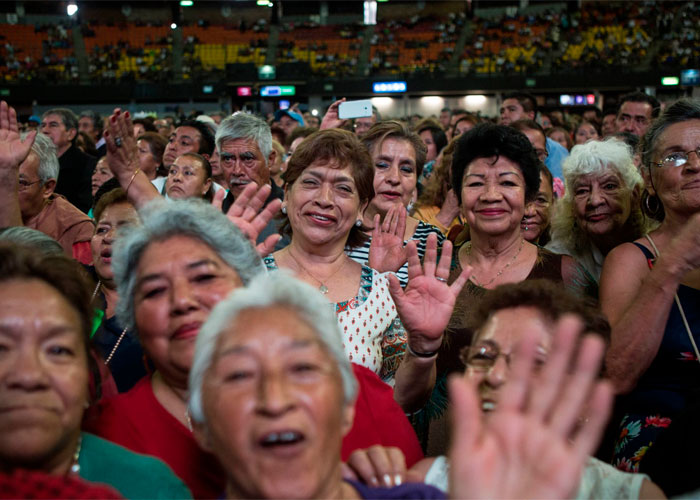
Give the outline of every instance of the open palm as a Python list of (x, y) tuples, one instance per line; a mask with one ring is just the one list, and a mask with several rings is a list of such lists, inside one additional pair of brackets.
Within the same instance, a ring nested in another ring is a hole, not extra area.
[(369, 252), (369, 266), (374, 269), (380, 272), (397, 272), (406, 262), (408, 257), (407, 248), (405, 244), (404, 239), (406, 224), (406, 209), (402, 206), (393, 207), (389, 210), (380, 224), (380, 215), (375, 215), (374, 222), (374, 227)]
[(17, 167), (26, 158), (30, 151), (37, 132), (35, 131), (29, 133), (23, 142), (20, 138), (19, 129), (17, 119), (16, 111), (4, 101), (0, 102), (0, 168), (5, 169)]

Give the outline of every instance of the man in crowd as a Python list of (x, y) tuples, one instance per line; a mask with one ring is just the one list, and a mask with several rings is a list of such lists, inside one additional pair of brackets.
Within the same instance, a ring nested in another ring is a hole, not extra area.
[(82, 152), (75, 144), (76, 137), (78, 132), (78, 118), (71, 110), (64, 108), (55, 108), (45, 112), (42, 117), (40, 131), (49, 137), (56, 147), (60, 168), (60, 175), (54, 191), (66, 197), (68, 201), (84, 212), (88, 212), (92, 205), (91, 186), (92, 175), (96, 163), (96, 159)]
[[(186, 153), (196, 153), (209, 160), (215, 148), (214, 136), (210, 129), (204, 122), (193, 120), (187, 120), (180, 123), (170, 136), (164, 152), (162, 162), (167, 171), (178, 157)], [(152, 183), (161, 194), (165, 195), (165, 189), (166, 177), (160, 177), (153, 180)]]
[(446, 107), (441, 110), (439, 117), (439, 121), (443, 129), (443, 130), (447, 131), (450, 127), (451, 112), (449, 108)]
[(616, 132), (629, 132), (640, 137), (644, 135), (653, 120), (660, 115), (660, 104), (655, 98), (642, 92), (635, 92), (624, 95), (621, 99), (616, 118)]
[(156, 127), (156, 131), (165, 138), (169, 138), (173, 132), (174, 128), (168, 119), (162, 118), (163, 119), (158, 119), (154, 121), (154, 126)]
[(615, 109), (611, 109), (603, 112), (603, 116), (602, 120), (601, 129), (602, 137), (604, 138), (616, 133), (616, 118), (617, 114)]
[(354, 120), (354, 131), (356, 135), (360, 136), (366, 133), (373, 125), (379, 121), (381, 121), (381, 117), (377, 109), (372, 105), (372, 116), (366, 117), (358, 118)]
[[(272, 147), (272, 138), (269, 127), (262, 119), (242, 112), (238, 112), (222, 121), (216, 135), (216, 147), (219, 153), (219, 160), (229, 191), (222, 205), (222, 209), (226, 214), (235, 199), (245, 188), (249, 183), (254, 183), (261, 187), (269, 184), (272, 189), (266, 201), (265, 205), (276, 199), (282, 200), (284, 196), (284, 191), (271, 181), (269, 165), (275, 162), (276, 153)], [(269, 235), (277, 233), (277, 222), (273, 219), (259, 236), (258, 241), (262, 243)], [(288, 241), (278, 243), (278, 248), (282, 248)]]
[[(537, 113), (537, 106), (535, 98), (530, 94), (522, 92), (514, 92), (506, 95), (500, 109), (500, 120), (503, 125), (510, 125), (518, 120), (524, 119), (535, 120)], [(546, 144), (547, 156), (544, 162), (551, 173), (553, 177), (563, 179), (563, 173), (561, 165), (562, 161), (568, 156), (568, 151), (562, 146), (549, 138), (546, 138)]]
[(41, 231), (59, 242), (68, 255), (85, 264), (90, 264), (92, 260), (90, 244), (94, 228), (92, 220), (63, 197), (54, 192), (59, 174), (59, 161), (56, 155), (56, 148), (50, 139), (42, 134), (38, 134), (28, 156), (19, 166), (18, 198), (22, 221), (25, 226)]
[(294, 111), (286, 110), (278, 110), (275, 114), (274, 124), (280, 127), (284, 132), (288, 137), (295, 128), (304, 126), (304, 121), (302, 115)]
[(95, 143), (95, 146), (98, 153), (98, 158), (104, 156), (106, 153), (106, 148), (104, 139), (102, 137), (102, 119), (96, 112), (89, 110), (81, 112), (78, 122), (78, 128), (79, 132), (83, 132), (89, 136)]

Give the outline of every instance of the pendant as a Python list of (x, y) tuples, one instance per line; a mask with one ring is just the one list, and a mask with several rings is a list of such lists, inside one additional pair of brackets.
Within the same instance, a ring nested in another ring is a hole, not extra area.
[(319, 286), (319, 290), (323, 295), (327, 294), (329, 290), (328, 289), (324, 284), (321, 284), (320, 288)]

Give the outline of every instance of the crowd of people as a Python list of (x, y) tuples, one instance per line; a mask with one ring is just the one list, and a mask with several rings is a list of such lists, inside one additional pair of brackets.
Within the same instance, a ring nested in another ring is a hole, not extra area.
[[(611, 115), (591, 106), (570, 124), (563, 115), (539, 113), (533, 95), (515, 91), (503, 96), (499, 117), (482, 117), (461, 109), (443, 109), (439, 116), (394, 120), (379, 115), (351, 120), (339, 118), (340, 100), (330, 105), (319, 124), (294, 107), (265, 118), (246, 113), (200, 115), (191, 119), (138, 118), (119, 107), (108, 117), (56, 107), (45, 112), (37, 128), (23, 126), (8, 103), (0, 104), (0, 490), (6, 495), (99, 498), (463, 498), (661, 498), (700, 489), (689, 467), (695, 431), (700, 355), (696, 346), (700, 314), (700, 100), (687, 98), (664, 105), (641, 91), (624, 95)], [(668, 469), (689, 471), (679, 481)]]

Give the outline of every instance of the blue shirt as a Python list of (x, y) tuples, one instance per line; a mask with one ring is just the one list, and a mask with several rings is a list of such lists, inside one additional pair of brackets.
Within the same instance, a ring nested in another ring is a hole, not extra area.
[(569, 152), (559, 143), (547, 137), (546, 140), (546, 148), (548, 152), (548, 156), (545, 160), (545, 164), (554, 178), (564, 179), (563, 174), (562, 163), (565, 158), (569, 156)]

